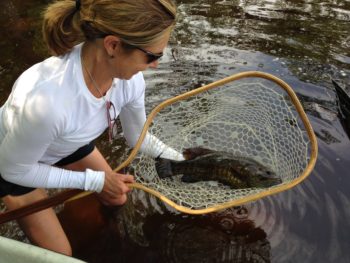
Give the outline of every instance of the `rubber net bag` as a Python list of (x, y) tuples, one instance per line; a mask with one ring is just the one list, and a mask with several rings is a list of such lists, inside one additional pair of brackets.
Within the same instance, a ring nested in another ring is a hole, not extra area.
[[(236, 156), (251, 158), (273, 170), (281, 179), (281, 183), (267, 188), (253, 188), (235, 189), (214, 181), (201, 181), (193, 183), (182, 182), (181, 175), (176, 175), (170, 178), (160, 178), (155, 168), (155, 159), (138, 152), (138, 146), (134, 150), (136, 155), (132, 157), (131, 166), (137, 182), (134, 187), (143, 189), (157, 196), (170, 205), (181, 211), (189, 213), (205, 213), (240, 204), (288, 189), (301, 182), (311, 171), (315, 163), (317, 152), (317, 146), (313, 131), (299, 102), (291, 88), (281, 80), (269, 74), (256, 72), (245, 72), (178, 96), (163, 103), (154, 109), (147, 120), (144, 130), (153, 135), (169, 146), (181, 152), (186, 148), (197, 147), (202, 147), (217, 151), (229, 152)], [(143, 142), (141, 136), (139, 142)]]

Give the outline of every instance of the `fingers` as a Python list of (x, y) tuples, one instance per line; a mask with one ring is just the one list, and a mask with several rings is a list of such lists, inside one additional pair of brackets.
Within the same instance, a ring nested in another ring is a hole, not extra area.
[(133, 183), (134, 183), (134, 177), (132, 175), (126, 174), (119, 174), (117, 173), (116, 175), (118, 178), (122, 183), (120, 186), (123, 193), (127, 193), (131, 191), (131, 188), (126, 184)]
[(134, 178), (132, 175), (124, 174), (120, 174), (113, 172), (109, 173), (106, 173), (105, 179), (105, 183), (102, 191), (100, 194), (100, 198), (102, 203), (106, 205), (121, 205), (125, 203), (127, 199), (127, 195), (126, 194), (132, 190), (128, 186), (128, 184), (134, 182)]
[(132, 175), (128, 174), (118, 174), (116, 175), (121, 176), (121, 180), (126, 183), (134, 183), (134, 177)]

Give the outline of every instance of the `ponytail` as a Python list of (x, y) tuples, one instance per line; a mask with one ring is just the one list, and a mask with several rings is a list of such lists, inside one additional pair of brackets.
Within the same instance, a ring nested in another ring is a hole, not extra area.
[(42, 31), (43, 33), (43, 38), (49, 50), (52, 54), (57, 56), (62, 55), (68, 52), (77, 44), (85, 40), (82, 32), (80, 28), (79, 15), (77, 11), (76, 1), (72, 0), (64, 0), (62, 1), (58, 1), (48, 6), (48, 7), (44, 12)]

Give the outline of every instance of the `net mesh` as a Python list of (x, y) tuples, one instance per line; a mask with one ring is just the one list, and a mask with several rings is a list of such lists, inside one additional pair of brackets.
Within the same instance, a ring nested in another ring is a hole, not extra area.
[[(288, 94), (278, 85), (273, 81), (257, 78), (247, 78), (214, 88), (193, 96), (175, 102), (165, 107), (156, 114), (147, 131), (181, 153), (185, 148), (202, 147), (231, 153), (237, 156), (251, 158), (273, 170), (282, 179), (282, 183), (271, 188), (286, 184), (299, 177), (308, 164), (310, 153), (308, 137), (300, 118)], [(155, 160), (140, 152), (130, 165), (134, 171), (137, 182), (160, 193), (178, 205), (193, 209), (203, 209), (223, 203), (253, 195), (267, 190), (267, 188), (254, 188), (234, 189), (215, 181), (202, 181), (194, 183), (181, 182), (181, 175), (176, 175), (170, 178), (159, 178), (155, 168)]]

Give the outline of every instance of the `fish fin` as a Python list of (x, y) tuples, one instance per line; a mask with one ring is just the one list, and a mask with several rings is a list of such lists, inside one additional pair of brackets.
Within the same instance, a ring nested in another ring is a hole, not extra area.
[(181, 177), (181, 181), (187, 183), (192, 183), (200, 181), (201, 180), (198, 180), (190, 174), (185, 174)]
[(191, 160), (199, 156), (205, 155), (211, 153), (215, 152), (214, 151), (203, 147), (195, 147), (191, 148), (188, 148), (184, 149), (183, 154), (186, 160)]
[(164, 153), (162, 152), (154, 159), (158, 160), (156, 159), (161, 159), (161, 157), (160, 156)]
[(170, 159), (166, 159), (157, 157), (155, 160), (155, 166), (157, 173), (160, 178), (165, 178), (173, 176), (172, 168), (171, 164), (171, 160)]

